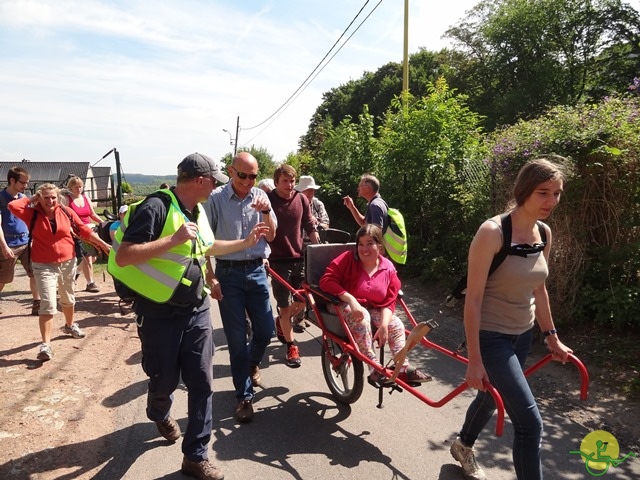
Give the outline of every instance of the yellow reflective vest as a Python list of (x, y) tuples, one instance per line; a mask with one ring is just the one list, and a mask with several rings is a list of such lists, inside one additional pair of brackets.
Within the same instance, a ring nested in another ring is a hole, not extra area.
[(388, 208), (387, 215), (388, 213), (389, 224), (383, 235), (383, 243), (387, 253), (390, 258), (397, 263), (401, 264), (405, 264), (407, 260), (408, 249), (406, 228), (403, 216), (399, 210), (394, 208)]
[[(178, 286), (182, 284), (189, 287), (194, 281), (185, 277), (185, 273), (194, 259), (198, 259), (203, 279), (206, 270), (205, 254), (213, 244), (214, 236), (206, 216), (199, 203), (196, 207), (198, 211), (198, 219), (197, 223), (199, 232), (195, 242), (190, 240), (173, 247), (162, 254), (143, 263), (130, 265), (122, 267), (116, 263), (115, 258), (130, 219), (142, 201), (131, 205), (120, 226), (116, 231), (108, 261), (108, 272), (117, 280), (125, 285), (137, 294), (157, 303), (165, 303), (170, 300)], [(169, 236), (176, 232), (183, 224), (189, 221), (179, 207), (178, 202), (172, 191), (163, 189), (158, 191), (168, 195), (171, 200), (167, 210), (167, 217), (159, 238)], [(205, 285), (203, 296), (208, 294), (208, 290)]]

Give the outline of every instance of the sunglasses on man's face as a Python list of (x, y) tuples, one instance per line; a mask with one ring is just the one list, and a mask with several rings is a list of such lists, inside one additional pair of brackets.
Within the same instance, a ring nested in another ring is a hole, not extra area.
[(243, 180), (248, 178), (249, 179), (255, 181), (259, 175), (255, 174), (248, 174), (238, 171), (235, 167), (231, 166), (231, 167), (236, 173), (239, 178)]

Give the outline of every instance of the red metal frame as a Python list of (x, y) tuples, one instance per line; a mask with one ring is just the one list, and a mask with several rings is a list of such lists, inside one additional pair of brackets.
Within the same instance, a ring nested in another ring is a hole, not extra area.
[[(301, 289), (295, 289), (280, 276), (271, 269), (267, 268), (268, 273), (277, 281), (287, 288), (300, 302), (308, 302), (313, 311), (319, 327), (322, 332), (323, 344), (329, 339), (339, 345), (343, 351), (358, 359), (390, 378), (394, 371), (373, 362), (359, 351), (350, 331), (339, 311), (336, 312), (347, 337), (347, 341), (328, 330), (322, 318), (322, 314), (318, 308), (314, 296), (318, 292), (313, 292), (308, 284), (304, 281)], [(446, 404), (469, 387), (466, 381), (457, 386), (453, 391), (438, 400), (433, 400), (416, 388), (399, 378), (394, 381), (401, 387), (431, 407), (438, 408)], [(485, 381), (485, 387), (495, 400), (497, 417), (496, 424), (496, 436), (502, 436), (504, 427), (504, 404), (498, 391), (490, 384)], [(426, 348), (430, 348), (467, 365), (467, 358), (454, 351), (445, 348), (431, 341), (425, 336), (419, 342)], [(583, 363), (571, 353), (568, 360), (575, 364), (581, 375), (581, 400), (585, 400), (587, 396), (589, 381), (588, 373)], [(532, 374), (552, 360), (553, 355), (549, 354), (525, 370), (525, 376)], [(414, 327), (418, 324), (408, 308), (403, 298), (399, 297), (399, 302), (405, 314)], [(405, 333), (409, 334), (411, 330), (407, 329)], [(329, 301), (328, 297), (323, 297)]]

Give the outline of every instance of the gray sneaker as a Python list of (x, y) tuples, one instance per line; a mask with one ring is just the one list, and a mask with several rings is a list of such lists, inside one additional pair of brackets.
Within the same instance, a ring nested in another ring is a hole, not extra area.
[(77, 324), (78, 323), (74, 323), (70, 326), (65, 325), (61, 328), (62, 332), (66, 334), (70, 334), (72, 337), (77, 339), (85, 337), (85, 333), (81, 331), (81, 330)]
[(451, 446), (450, 452), (454, 459), (460, 462), (465, 478), (472, 480), (487, 480), (487, 477), (481, 467), (476, 463), (475, 452), (473, 448), (465, 446), (458, 436)]
[(39, 352), (37, 356), (37, 359), (43, 361), (47, 361), (51, 359), (52, 357), (52, 352), (51, 348), (48, 344), (44, 343), (42, 343), (39, 347)]

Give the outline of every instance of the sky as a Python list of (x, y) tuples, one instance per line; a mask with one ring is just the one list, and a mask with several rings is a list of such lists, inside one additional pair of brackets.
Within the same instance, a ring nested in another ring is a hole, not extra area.
[[(94, 165), (115, 167), (114, 155), (99, 159), (113, 148), (118, 150), (124, 173), (173, 175), (180, 160), (195, 150), (217, 159), (232, 151), (239, 119), (238, 145), (263, 147), (279, 162), (295, 150), (325, 92), (374, 71), (388, 62), (402, 62), (405, 0), (54, 0), (0, 0), (0, 161), (87, 161)], [(409, 54), (422, 47), (435, 51), (450, 44), (440, 36), (480, 0), (409, 0)], [(312, 82), (300, 88), (364, 5), (364, 10), (343, 39), (341, 50), (312, 75)], [(640, 0), (632, 0), (630, 4), (640, 11)], [(345, 44), (345, 39), (371, 14)]]

